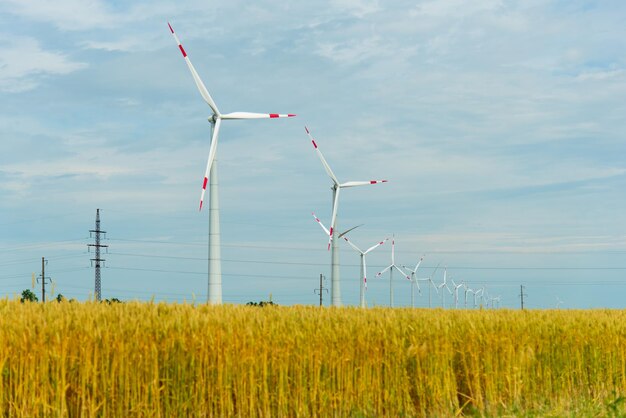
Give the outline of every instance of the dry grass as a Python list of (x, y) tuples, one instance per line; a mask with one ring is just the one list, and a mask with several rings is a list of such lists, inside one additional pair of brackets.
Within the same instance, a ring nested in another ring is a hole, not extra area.
[(626, 411), (618, 395), (626, 393), (626, 311), (460, 311), (389, 309), (322, 309), (311, 307), (252, 307), (130, 303), (109, 305), (92, 303), (48, 303), (44, 305), (0, 300), (0, 410), (4, 416), (143, 416), (265, 416), (270, 417), (291, 416), (453, 416), (457, 414), (485, 416), (577, 416), (621, 414)]

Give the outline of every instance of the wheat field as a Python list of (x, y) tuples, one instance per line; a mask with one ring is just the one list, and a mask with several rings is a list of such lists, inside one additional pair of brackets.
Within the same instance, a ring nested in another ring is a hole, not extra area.
[(18, 417), (56, 416), (153, 417), (204, 416), (225, 417), (311, 417), (348, 416), (360, 417), (465, 416), (612, 416), (626, 413), (621, 396), (626, 393), (626, 311), (551, 311), (386, 309), (219, 306), (133, 302), (118, 304), (51, 302), (44, 304), (2, 300), (0, 306), (0, 410), (3, 416)]

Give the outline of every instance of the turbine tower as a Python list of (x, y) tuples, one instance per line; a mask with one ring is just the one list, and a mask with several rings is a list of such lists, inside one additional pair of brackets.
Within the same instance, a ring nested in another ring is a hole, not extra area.
[(202, 209), (207, 183), (209, 184), (209, 237), (208, 260), (208, 302), (212, 304), (222, 304), (221, 252), (217, 171), (216, 156), (219, 133), (222, 120), (257, 119), (292, 117), (296, 115), (286, 114), (237, 112), (222, 114), (218, 108), (192, 64), (186, 52), (168, 21), (168, 26), (178, 46), (189, 69), (201, 96), (212, 110), (212, 116), (208, 118), (212, 128), (212, 134), (207, 164), (203, 181), (200, 202), (200, 210)]
[(337, 226), (336, 222), (338, 208), (339, 196), (341, 189), (351, 187), (381, 183), (387, 182), (387, 180), (353, 181), (342, 183), (339, 182), (319, 149), (317, 144), (307, 127), (305, 125), (305, 130), (327, 173), (333, 182), (332, 191), (332, 215), (329, 233), (328, 250), (332, 244), (331, 259), (331, 302), (332, 306), (341, 306), (340, 276), (339, 267), (339, 248), (338, 241), (334, 239), (334, 232)]

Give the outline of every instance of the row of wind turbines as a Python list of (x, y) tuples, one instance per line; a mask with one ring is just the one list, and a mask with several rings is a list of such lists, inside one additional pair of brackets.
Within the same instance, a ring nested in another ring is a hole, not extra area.
[[(422, 289), (419, 282), (425, 282), (428, 289), (428, 307), (433, 308), (432, 290), (441, 296), (441, 307), (446, 308), (445, 291), (454, 296), (454, 308), (459, 308), (459, 290), (463, 291), (464, 299), (463, 308), (475, 308), (479, 306), (492, 307), (499, 307), (500, 296), (493, 297), (488, 294), (485, 286), (478, 289), (473, 289), (464, 281), (457, 283), (450, 277), (451, 286), (448, 281), (447, 266), (443, 270), (443, 281), (439, 284), (435, 283), (434, 277), (441, 264), (436, 266), (430, 276), (421, 278), (417, 277), (417, 272), (425, 257), (421, 256), (413, 269), (405, 265), (398, 266), (395, 261), (395, 237), (392, 237), (391, 258), (391, 264), (375, 275), (380, 278), (385, 272), (389, 271), (390, 292), (389, 297), (389, 306), (394, 308), (394, 299), (393, 274), (394, 270), (409, 281), (411, 286), (411, 307), (415, 308), (415, 290), (422, 296)], [(367, 287), (367, 272), (366, 255), (387, 242), (390, 238), (388, 237), (365, 250), (360, 249), (348, 238), (347, 234), (362, 225), (358, 225), (338, 235), (338, 239), (343, 238), (359, 255), (360, 261), (360, 302), (362, 308), (367, 306), (365, 295)], [(312, 216), (329, 237), (330, 232), (313, 212)], [(468, 307), (468, 293), (474, 297)]]
[[(296, 116), (292, 114), (237, 112), (221, 113), (190, 60), (187, 53), (170, 23), (168, 22), (169, 29), (176, 42), (202, 98), (208, 105), (213, 113), (208, 119), (212, 129), (211, 140), (207, 164), (202, 184), (199, 210), (202, 211), (207, 185), (209, 189), (209, 236), (208, 259), (208, 302), (212, 304), (222, 304), (221, 248), (217, 164), (217, 148), (222, 120), (234, 120), (288, 118)], [(361, 255), (360, 306), (366, 307), (365, 292), (367, 285), (367, 277), (365, 255), (385, 243), (389, 237), (364, 251), (349, 240), (347, 235), (354, 227), (341, 234), (336, 234), (339, 197), (342, 189), (346, 188), (384, 183), (388, 180), (352, 181), (340, 182), (326, 161), (309, 129), (305, 127), (306, 132), (329, 177), (332, 181), (332, 216), (329, 230), (324, 226), (318, 218), (314, 217), (328, 236), (328, 248), (331, 252), (331, 302), (333, 306), (342, 306), (341, 297), (339, 263), (339, 241), (341, 237)], [(421, 295), (420, 281), (427, 281), (429, 292), (429, 308), (431, 304), (431, 287), (441, 294), (442, 306), (445, 306), (444, 289), (455, 296), (455, 307), (458, 307), (458, 290), (464, 286), (466, 308), (468, 292), (474, 295), (474, 307), (478, 298), (493, 304), (500, 298), (486, 299), (486, 289), (473, 290), (462, 283), (458, 285), (453, 282), (454, 293), (447, 283), (447, 272), (444, 268), (444, 278), (442, 284), (436, 285), (433, 279), (436, 269), (430, 277), (425, 279), (415, 277), (423, 257), (408, 274), (395, 264), (395, 240), (392, 238), (392, 255), (391, 264), (376, 276), (380, 276), (388, 270), (390, 275), (390, 306), (393, 306), (393, 273), (394, 269), (411, 281), (411, 302), (414, 307), (415, 287)]]

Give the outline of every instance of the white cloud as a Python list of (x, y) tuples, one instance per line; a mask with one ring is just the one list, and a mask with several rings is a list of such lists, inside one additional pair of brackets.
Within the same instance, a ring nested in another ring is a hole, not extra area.
[(359, 18), (363, 18), (363, 17), (381, 10), (378, 0), (331, 0), (331, 5), (336, 9), (343, 12), (348, 12)]
[(116, 21), (116, 17), (108, 8), (105, 2), (97, 0), (62, 0), (51, 2), (44, 0), (6, 0), (4, 6), (9, 12), (26, 18), (30, 20), (44, 22), (52, 22), (58, 27), (65, 30), (82, 30), (97, 27), (112, 27)]
[(380, 37), (373, 36), (366, 39), (359, 40), (343, 43), (321, 42), (318, 44), (316, 52), (323, 57), (344, 65), (353, 65), (372, 57), (383, 52), (381, 46)]
[(600, 81), (617, 78), (624, 74), (624, 69), (611, 69), (609, 70), (585, 71), (576, 76), (576, 79), (580, 81), (586, 81), (590, 80), (595, 81)]
[(65, 75), (86, 68), (86, 63), (72, 61), (63, 53), (44, 50), (34, 38), (12, 38), (11, 42), (0, 46), (0, 90), (7, 92), (18, 92), (33, 89), (38, 85), (42, 76), (51, 75)]

